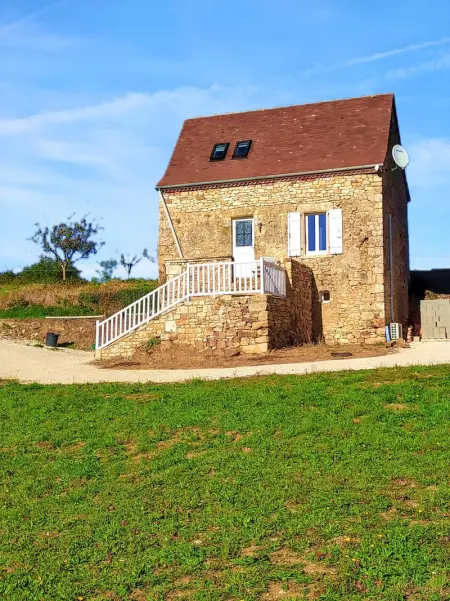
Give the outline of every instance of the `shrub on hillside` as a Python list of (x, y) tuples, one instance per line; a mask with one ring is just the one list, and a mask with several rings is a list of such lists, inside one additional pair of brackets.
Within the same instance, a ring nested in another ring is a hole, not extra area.
[(0, 272), (0, 286), (2, 285), (6, 285), (10, 284), (14, 282), (17, 276), (16, 275), (12, 270), (6, 270), (8, 271)]
[(82, 280), (69, 286), (65, 282), (37, 284), (15, 285), (0, 295), (0, 310), (11, 310), (15, 314), (32, 317), (34, 311), (38, 317), (42, 312), (41, 308), (45, 306), (45, 315), (52, 315), (52, 307), (60, 314), (62, 310), (65, 315), (89, 314), (102, 315), (110, 315), (154, 290), (158, 285), (157, 280), (138, 280), (124, 282), (120, 280), (113, 280), (104, 284), (96, 284)]
[[(24, 268), (21, 272), (16, 275), (16, 281), (19, 283), (58, 283), (62, 281), (62, 275), (60, 265), (54, 260), (47, 257), (41, 257), (38, 262)], [(71, 282), (79, 282), (82, 280), (80, 271), (72, 265), (67, 268), (67, 280)]]

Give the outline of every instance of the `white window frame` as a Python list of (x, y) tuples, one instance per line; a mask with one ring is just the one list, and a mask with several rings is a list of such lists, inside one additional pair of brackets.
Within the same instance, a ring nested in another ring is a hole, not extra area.
[[(329, 224), (328, 213), (325, 211), (318, 211), (320, 212), (309, 213), (305, 214), (305, 223), (306, 243), (305, 254), (310, 256), (317, 255), (324, 255), (329, 254), (329, 242), (328, 238), (329, 230)], [(315, 238), (318, 247), (320, 238), (319, 233), (319, 215), (325, 215), (326, 225), (326, 250), (319, 250), (309, 251), (309, 232), (308, 221), (309, 217), (314, 216), (315, 218)]]

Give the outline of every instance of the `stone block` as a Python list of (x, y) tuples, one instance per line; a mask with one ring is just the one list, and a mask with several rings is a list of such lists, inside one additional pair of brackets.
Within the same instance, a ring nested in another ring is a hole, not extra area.
[(164, 331), (167, 332), (176, 332), (177, 328), (177, 324), (176, 324), (175, 320), (167, 319), (164, 323)]
[(247, 346), (242, 346), (241, 349), (242, 353), (247, 354), (262, 354), (268, 352), (269, 348), (269, 346), (267, 342), (262, 342), (262, 343), (246, 345)]

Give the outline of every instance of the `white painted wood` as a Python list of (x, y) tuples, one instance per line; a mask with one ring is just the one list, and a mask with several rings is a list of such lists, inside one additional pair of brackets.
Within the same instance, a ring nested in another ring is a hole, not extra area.
[[(96, 348), (101, 349), (145, 323), (155, 318), (168, 309), (181, 302), (188, 300), (192, 296), (245, 293), (266, 293), (278, 295), (286, 295), (286, 277), (285, 270), (274, 262), (262, 258), (258, 261), (250, 261), (245, 263), (227, 262), (187, 265), (186, 271), (102, 322), (97, 322), (96, 333)], [(236, 277), (236, 268), (242, 269), (240, 276)], [(242, 277), (242, 273), (246, 273), (248, 277)]]
[[(241, 219), (233, 219), (233, 257), (235, 263), (248, 263), (255, 260), (254, 239), (254, 218), (245, 218)], [(249, 245), (241, 246), (238, 245), (237, 236), (237, 231), (240, 224), (246, 224), (251, 227), (251, 242)], [(243, 265), (236, 265), (235, 272), (235, 278), (247, 278), (251, 276), (248, 268)]]
[(330, 250), (330, 254), (343, 254), (343, 228), (342, 209), (338, 208), (339, 209), (333, 209), (328, 211), (329, 244)]
[(289, 212), (288, 215), (288, 256), (293, 257), (297, 256), (301, 256), (301, 214), (298, 212)]

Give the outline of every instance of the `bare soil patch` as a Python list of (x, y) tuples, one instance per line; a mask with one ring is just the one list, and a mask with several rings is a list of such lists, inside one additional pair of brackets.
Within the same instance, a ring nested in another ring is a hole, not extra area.
[(313, 585), (299, 584), (290, 582), (286, 583), (276, 583), (274, 582), (269, 584), (267, 592), (262, 595), (262, 600), (267, 601), (276, 601), (282, 599), (313, 599), (318, 597), (311, 596), (310, 589), (315, 587)]
[(45, 339), (48, 332), (59, 334), (58, 346), (65, 347), (72, 347), (81, 350), (92, 350), (92, 346), (95, 342), (95, 338), (96, 320), (92, 318), (68, 319), (61, 318), (59, 319), (10, 319), (0, 320), (0, 338), (14, 340), (28, 341), (37, 345), (41, 344), (45, 346)]
[(416, 408), (410, 405), (406, 405), (401, 403), (389, 403), (391, 404), (386, 404), (385, 403), (384, 408), (394, 411), (403, 411), (412, 409)]
[(415, 488), (417, 487), (417, 483), (416, 481), (411, 479), (406, 479), (398, 478), (393, 481), (393, 484), (399, 487), (406, 488)]
[(175, 347), (169, 350), (163, 350), (158, 346), (153, 348), (148, 353), (144, 350), (139, 350), (130, 360), (116, 359), (105, 360), (99, 363), (100, 367), (110, 369), (165, 369), (169, 370), (178, 369), (212, 368), (250, 366), (291, 363), (298, 363), (328, 360), (341, 361), (343, 358), (331, 356), (333, 352), (339, 352), (343, 350), (351, 352), (353, 358), (364, 358), (388, 355), (398, 352), (396, 348), (381, 346), (357, 345), (345, 346), (318, 344), (307, 344), (307, 345), (278, 349), (262, 355), (243, 355), (227, 358), (219, 356), (208, 356), (189, 347)]
[(255, 557), (263, 548), (262, 546), (254, 545), (250, 545), (250, 546), (243, 549), (242, 548), (241, 555), (243, 557)]
[(294, 565), (305, 564), (305, 560), (301, 556), (291, 549), (285, 547), (275, 552), (270, 555), (270, 562), (279, 565), (287, 565), (292, 566)]

